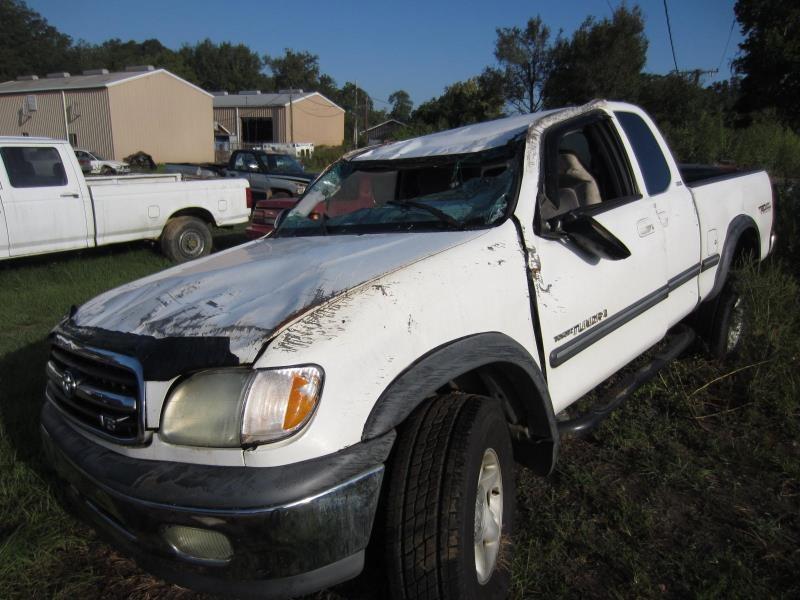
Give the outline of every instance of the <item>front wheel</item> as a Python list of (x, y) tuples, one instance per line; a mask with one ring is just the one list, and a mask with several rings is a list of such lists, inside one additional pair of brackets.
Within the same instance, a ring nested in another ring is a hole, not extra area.
[(183, 216), (171, 219), (165, 227), (161, 237), (161, 244), (162, 252), (173, 262), (180, 263), (195, 259), (209, 254), (212, 246), (212, 237), (208, 225), (198, 217)]
[(499, 402), (491, 398), (452, 392), (426, 404), (414, 413), (402, 429), (390, 470), (387, 503), (387, 563), (392, 596), (397, 599), (453, 600), (458, 599), (476, 600), (502, 598), (507, 595), (509, 586), (510, 543), (515, 497), (514, 465), (508, 428)]

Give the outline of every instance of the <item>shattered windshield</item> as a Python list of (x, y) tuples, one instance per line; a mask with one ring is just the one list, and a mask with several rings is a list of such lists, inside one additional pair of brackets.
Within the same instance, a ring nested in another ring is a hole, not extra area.
[(376, 161), (342, 160), (336, 163), (315, 181), (277, 230), (275, 237), (400, 231), (449, 230), (487, 227), (503, 221), (513, 203), (517, 188), (520, 165), (517, 143), (472, 154), (435, 156), (418, 159), (403, 159)]

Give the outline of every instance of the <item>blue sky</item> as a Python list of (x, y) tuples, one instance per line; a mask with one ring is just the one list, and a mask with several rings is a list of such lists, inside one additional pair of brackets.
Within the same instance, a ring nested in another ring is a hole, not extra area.
[[(260, 54), (280, 54), (285, 47), (319, 54), (321, 70), (333, 76), (339, 84), (355, 80), (375, 98), (383, 101), (396, 89), (408, 90), (416, 104), (441, 93), (446, 85), (480, 73), (485, 66), (493, 63), (494, 28), (521, 25), (538, 13), (554, 32), (563, 29), (568, 36), (587, 16), (606, 17), (619, 0), (492, 1), (424, 2), (409, 0), (402, 2), (327, 1), (305, 0), (296, 3), (256, 0), (245, 2), (194, 0), (28, 0), (28, 5), (64, 33), (94, 43), (113, 37), (138, 40), (156, 38), (172, 49), (207, 38), (216, 42), (229, 41), (248, 45)], [(724, 57), (723, 52), (731, 26), (734, 0), (668, 0), (678, 64), (680, 69), (717, 68), (721, 62), (720, 74), (707, 81), (729, 78), (729, 62), (736, 54), (741, 37), (737, 24)], [(641, 0), (649, 43), (646, 71), (666, 74), (673, 66), (662, 0)]]

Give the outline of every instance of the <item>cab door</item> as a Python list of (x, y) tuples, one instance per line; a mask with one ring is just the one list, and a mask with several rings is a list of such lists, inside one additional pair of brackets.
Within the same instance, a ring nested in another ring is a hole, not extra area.
[(683, 182), (678, 168), (661, 136), (656, 134), (655, 126), (646, 114), (633, 107), (628, 107), (624, 110), (614, 110), (614, 116), (635, 160), (634, 170), (638, 169), (637, 175), (640, 185), (653, 200), (656, 217), (664, 231), (666, 250), (666, 266), (668, 279), (669, 297), (665, 304), (669, 325), (675, 325), (695, 308), (699, 299), (699, 276), (701, 267), (700, 227), (693, 196)]
[(3, 206), (8, 234), (10, 256), (16, 256), (87, 247), (89, 245), (87, 215), (78, 177), (73, 167), (76, 163), (74, 157), (64, 155), (62, 147), (43, 145), (7, 146), (0, 148), (0, 156), (4, 167), (0, 173), (3, 198)]
[[(666, 332), (660, 305), (667, 295), (666, 259), (663, 228), (657, 218), (654, 200), (641, 194), (620, 138), (609, 115), (599, 112), (562, 123), (546, 133), (541, 149), (545, 153), (535, 227), (535, 253), (531, 264), (547, 379), (556, 413), (583, 395), (661, 339)], [(588, 241), (606, 240), (617, 251), (604, 254), (574, 233), (576, 224), (593, 229)]]

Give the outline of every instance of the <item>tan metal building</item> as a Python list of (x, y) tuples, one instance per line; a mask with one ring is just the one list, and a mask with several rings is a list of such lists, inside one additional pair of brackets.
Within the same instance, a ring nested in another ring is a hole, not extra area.
[(71, 76), (67, 73), (52, 73), (41, 79), (31, 75), (0, 84), (0, 135), (43, 136), (69, 140), (74, 147), (93, 151), (104, 157), (119, 160), (138, 151), (149, 153), (156, 162), (178, 161), (207, 162), (214, 159), (213, 95), (167, 71), (147, 66), (129, 68), (124, 72), (109, 73), (106, 69), (86, 71), (81, 75)]
[(262, 93), (258, 90), (236, 94), (215, 93), (213, 101), (215, 126), (217, 134), (229, 136), (232, 144), (237, 145), (259, 144), (271, 142), (280, 143), (312, 143), (316, 145), (342, 145), (344, 138), (344, 110), (336, 104), (318, 92), (296, 92)]

